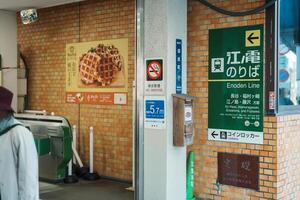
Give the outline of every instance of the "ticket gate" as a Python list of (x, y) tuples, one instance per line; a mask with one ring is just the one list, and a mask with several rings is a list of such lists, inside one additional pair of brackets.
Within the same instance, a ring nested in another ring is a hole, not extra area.
[(72, 157), (72, 130), (70, 125), (67, 119), (63, 117), (58, 116), (54, 116), (31, 114), (15, 114), (15, 118), (24, 124), (33, 134), (39, 157), (39, 175), (40, 179), (52, 182), (60, 182), (67, 176), (66, 171), (68, 164)]

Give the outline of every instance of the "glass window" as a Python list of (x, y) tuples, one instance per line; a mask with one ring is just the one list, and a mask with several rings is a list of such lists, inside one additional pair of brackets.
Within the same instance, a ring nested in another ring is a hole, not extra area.
[(300, 105), (300, 34), (299, 29), (300, 21), (299, 17), (300, 5), (299, 0), (279, 0), (280, 4), (279, 17), (279, 24), (278, 55), (278, 99), (279, 111), (285, 108), (293, 107), (293, 105)]

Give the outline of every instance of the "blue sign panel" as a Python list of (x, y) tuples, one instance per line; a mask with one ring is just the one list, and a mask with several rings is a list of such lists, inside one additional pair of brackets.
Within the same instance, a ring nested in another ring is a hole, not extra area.
[(176, 39), (176, 92), (177, 94), (181, 94), (182, 92), (182, 40), (180, 39)]
[(164, 101), (162, 100), (146, 100), (145, 102), (146, 112), (146, 118), (157, 119), (164, 119), (165, 111), (164, 105)]
[(280, 69), (279, 72), (279, 82), (284, 82), (288, 81), (289, 77), (289, 72), (285, 69)]

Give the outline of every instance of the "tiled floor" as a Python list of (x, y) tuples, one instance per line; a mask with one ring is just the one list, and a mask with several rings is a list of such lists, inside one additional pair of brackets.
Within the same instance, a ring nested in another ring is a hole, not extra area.
[(128, 191), (126, 188), (130, 187), (130, 185), (109, 181), (104, 179), (94, 182), (81, 181), (75, 184), (57, 184), (57, 185), (45, 183), (40, 183), (40, 198), (43, 200), (134, 200), (134, 194), (132, 191)]

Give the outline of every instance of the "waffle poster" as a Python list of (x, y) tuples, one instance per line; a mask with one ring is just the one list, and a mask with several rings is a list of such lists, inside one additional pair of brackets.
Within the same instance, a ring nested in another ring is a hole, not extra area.
[(128, 39), (116, 39), (112, 40), (108, 40), (89, 42), (66, 44), (66, 99), (67, 103), (98, 104), (127, 104), (128, 73)]

